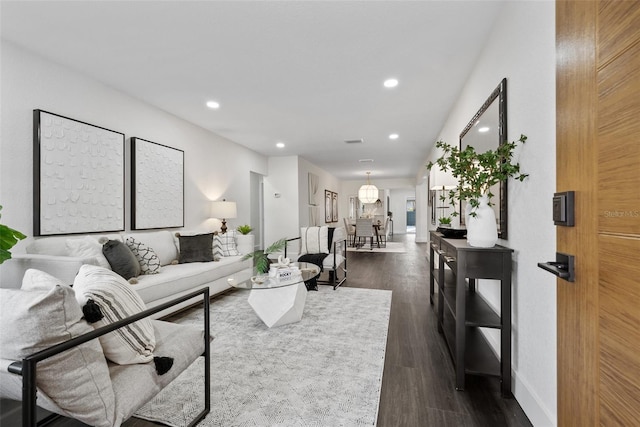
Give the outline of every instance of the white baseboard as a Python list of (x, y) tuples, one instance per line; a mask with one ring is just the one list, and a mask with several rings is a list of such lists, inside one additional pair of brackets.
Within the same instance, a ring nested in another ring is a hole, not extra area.
[[(557, 427), (557, 414), (552, 414), (544, 404), (543, 400), (538, 396), (527, 381), (516, 371), (512, 369), (512, 390), (514, 397), (534, 427)], [(490, 345), (497, 356), (496, 349), (500, 348), (500, 343), (495, 338), (500, 335), (487, 333), (483, 334), (490, 344)]]
[(552, 414), (544, 405), (542, 401), (536, 393), (531, 388), (527, 381), (520, 376), (519, 376), (517, 372), (513, 372), (513, 392), (514, 396), (531, 422), (536, 427), (557, 427), (557, 414)]

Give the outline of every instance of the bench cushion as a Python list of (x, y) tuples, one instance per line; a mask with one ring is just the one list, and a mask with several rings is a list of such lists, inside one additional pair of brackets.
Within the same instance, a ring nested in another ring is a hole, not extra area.
[[(203, 326), (182, 325), (156, 320), (152, 321), (156, 341), (155, 355), (160, 356), (166, 356), (174, 358), (174, 363), (170, 370), (162, 376), (157, 374), (153, 363), (130, 365), (123, 366), (109, 363), (109, 370), (116, 399), (115, 405), (116, 421), (121, 422), (129, 418), (139, 408), (150, 400), (189, 366), (204, 352), (204, 333)], [(174, 396), (176, 400), (181, 396)]]
[(220, 259), (220, 261), (190, 263), (164, 266), (161, 273), (157, 275), (142, 276), (138, 277), (138, 283), (132, 286), (147, 304), (156, 300), (185, 291), (202, 287), (218, 279), (227, 277), (245, 268), (250, 268), (250, 261), (239, 263), (241, 256), (234, 257), (225, 257)]

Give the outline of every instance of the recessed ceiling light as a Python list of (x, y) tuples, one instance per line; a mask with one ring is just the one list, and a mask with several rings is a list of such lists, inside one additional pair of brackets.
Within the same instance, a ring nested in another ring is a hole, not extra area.
[(397, 86), (398, 84), (398, 80), (393, 78), (391, 78), (384, 81), (384, 86), (387, 88), (393, 88)]
[(400, 136), (396, 133), (393, 133), (389, 135), (389, 139), (394, 140), (398, 139), (399, 137)]
[(279, 148), (284, 148), (285, 146), (286, 145), (282, 142), (278, 142), (277, 144), (276, 142), (276, 147)]
[(209, 101), (205, 103), (208, 108), (214, 109), (218, 109), (220, 106), (220, 104), (218, 102), (214, 101)]
[(478, 128), (478, 132), (483, 133), (489, 132), (490, 128), (485, 126), (486, 127), (482, 127)]
[(357, 160), (361, 163), (371, 163), (375, 161), (372, 159), (359, 159), (361, 160)]

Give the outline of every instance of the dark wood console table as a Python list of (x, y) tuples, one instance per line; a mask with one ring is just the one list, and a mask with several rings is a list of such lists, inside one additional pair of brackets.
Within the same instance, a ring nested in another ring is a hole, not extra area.
[[(497, 245), (492, 248), (477, 248), (469, 246), (465, 239), (447, 239), (440, 233), (432, 230), (429, 254), (430, 266), (430, 303), (434, 305), (434, 289), (436, 284), (438, 289), (437, 308), (438, 330), (443, 336), (449, 348), (456, 370), (456, 390), (465, 390), (465, 374), (496, 376), (500, 378), (502, 396), (511, 397), (511, 293), (512, 249)], [(491, 279), (500, 280), (501, 300), (500, 314), (496, 312), (476, 291), (476, 279)], [(500, 349), (501, 357), (497, 357), (479, 328), (490, 328), (499, 329), (501, 338)], [(436, 268), (434, 255), (438, 255), (438, 263)]]

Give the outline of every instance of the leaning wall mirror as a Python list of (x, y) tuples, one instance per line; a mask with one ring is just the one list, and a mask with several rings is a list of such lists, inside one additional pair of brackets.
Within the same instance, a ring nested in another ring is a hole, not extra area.
[[(460, 134), (460, 149), (462, 150), (469, 145), (473, 146), (476, 152), (484, 152), (491, 149), (495, 149), (507, 140), (507, 95), (505, 78), (499, 84)], [(493, 208), (495, 212), (499, 239), (507, 239), (507, 181), (505, 180), (491, 188)], [(464, 212), (466, 202), (462, 201), (459, 212)], [(464, 224), (464, 215), (461, 215), (461, 224)]]

